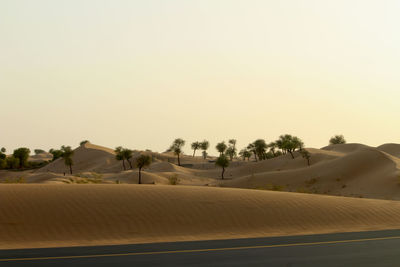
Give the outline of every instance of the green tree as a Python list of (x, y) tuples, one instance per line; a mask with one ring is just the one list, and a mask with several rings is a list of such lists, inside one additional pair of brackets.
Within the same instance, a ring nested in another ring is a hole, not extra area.
[(204, 159), (206, 159), (207, 156), (207, 154), (208, 156), (207, 151), (209, 147), (209, 142), (207, 140), (203, 140), (203, 142), (201, 142), (200, 147), (203, 150), (202, 154)]
[(6, 153), (5, 155), (6, 149), (4, 147), (0, 149), (0, 159), (5, 160), (6, 158)]
[(126, 171), (125, 160), (125, 156), (123, 150), (124, 150), (122, 146), (117, 146), (119, 147), (116, 147), (114, 151), (115, 153), (116, 160), (121, 161), (122, 161), (124, 171), (125, 169)]
[(170, 148), (170, 150), (177, 156), (178, 162), (179, 167), (180, 165), (180, 156), (182, 153), (182, 148), (185, 144), (185, 141), (183, 139), (179, 138), (178, 138), (176, 139), (175, 139)]
[(194, 150), (193, 155), (194, 158), (195, 156), (196, 149), (197, 151), (200, 147), (201, 149), (201, 143), (197, 141), (195, 143), (194, 141), (191, 145), (191, 148)]
[(87, 143), (89, 143), (89, 140), (84, 140), (80, 142), (80, 146), (85, 145)]
[(244, 162), (247, 157), (248, 162), (252, 154), (250, 151), (245, 148), (243, 149), (239, 152), (239, 155), (243, 158)]
[(270, 151), (273, 155), (273, 157), (276, 157), (276, 150), (278, 147), (276, 143), (277, 142), (272, 142), (268, 144), (268, 147)]
[(15, 156), (10, 156), (5, 159), (6, 163), (6, 168), (9, 169), (15, 169), (19, 167), (20, 165), (20, 161), (19, 159), (14, 157)]
[(340, 144), (346, 144), (346, 141), (343, 135), (336, 135), (330, 138), (332, 139), (329, 140), (329, 144), (331, 145)]
[(266, 159), (266, 150), (268, 146), (265, 141), (264, 139), (256, 139), (258, 140), (254, 141), (254, 145), (255, 151), (257, 155), (260, 160)]
[(308, 167), (309, 165), (310, 167), (310, 160), (311, 156), (310, 152), (305, 149), (302, 149), (300, 152), (301, 156), (306, 159)]
[(62, 153), (62, 157), (64, 160), (65, 165), (69, 167), (70, 174), (72, 175), (72, 169), (73, 161), (72, 157), (74, 153), (74, 152), (70, 146), (62, 146), (61, 149)]
[(133, 151), (129, 149), (125, 148), (121, 151), (123, 157), (128, 163), (130, 165), (130, 169), (134, 169), (133, 168), (131, 160), (133, 156)]
[(150, 165), (152, 160), (150, 156), (146, 155), (140, 155), (136, 160), (136, 167), (137, 167), (139, 171), (139, 175), (138, 184), (141, 184), (141, 172), (142, 168), (143, 168)]
[(26, 166), (28, 158), (29, 158), (30, 150), (30, 149), (23, 147), (21, 148), (17, 148), (19, 149), (14, 150), (13, 155), (14, 157), (19, 159), (19, 167), (22, 168), (25, 166)]
[(54, 156), (53, 157), (52, 161), (54, 161), (58, 159), (59, 158), (61, 158), (63, 152), (61, 150), (51, 149), (50, 148), (49, 153), (50, 153)]
[(219, 143), (216, 146), (217, 151), (220, 153), (220, 156), (224, 154), (227, 148), (227, 146), (224, 141)]
[(257, 153), (256, 148), (254, 143), (250, 143), (247, 147), (247, 148), (250, 152), (254, 154), (255, 159), (256, 163), (258, 161), (257, 157)]
[(229, 161), (227, 157), (225, 156), (227, 155), (221, 154), (217, 159), (215, 163), (218, 166), (222, 168), (221, 178), (224, 179), (225, 167), (226, 169), (229, 165)]
[(34, 151), (35, 155), (41, 154), (46, 152), (45, 151), (41, 149), (35, 149)]
[(235, 139), (231, 139), (228, 141), (229, 145), (228, 148), (226, 149), (226, 153), (229, 157), (231, 162), (237, 155), (236, 142), (236, 140)]
[(294, 158), (293, 152), (298, 148), (300, 150), (302, 150), (302, 148), (304, 145), (300, 138), (287, 134), (280, 136), (276, 143), (279, 148), (286, 153), (290, 153), (293, 160)]

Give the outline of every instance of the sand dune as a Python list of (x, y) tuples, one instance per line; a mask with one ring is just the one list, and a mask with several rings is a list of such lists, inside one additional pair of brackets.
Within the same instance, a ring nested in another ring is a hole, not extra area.
[[(397, 156), (400, 152), (400, 144), (386, 144), (376, 148), (360, 144), (344, 144), (328, 146), (321, 149), (307, 148), (311, 155), (311, 166), (307, 166), (306, 160), (297, 152), (294, 153), (295, 159), (288, 155), (258, 162), (236, 161), (232, 162), (225, 172), (226, 180), (220, 180), (221, 170), (212, 161), (186, 155), (182, 156), (182, 167), (174, 164), (176, 157), (171, 153), (159, 153), (148, 151), (134, 151), (134, 158), (143, 153), (151, 155), (154, 163), (143, 171), (143, 183), (152, 184), (169, 184), (169, 179), (176, 175), (181, 185), (205, 185), (244, 188), (252, 188), (348, 196), (387, 199), (400, 199), (400, 160)], [(62, 183), (79, 182), (80, 177), (101, 177), (94, 182), (107, 183), (137, 183), (138, 179), (137, 169), (123, 171), (122, 162), (116, 160), (113, 149), (107, 148), (88, 143), (77, 148), (73, 157), (74, 163), (72, 176), (68, 174), (68, 169), (61, 158), (38, 170), (18, 172), (0, 171), (0, 182), (21, 180), (30, 183)]]
[(395, 157), (400, 157), (400, 144), (395, 144), (392, 143), (388, 144), (384, 144), (376, 148), (379, 150), (387, 153)]
[(0, 248), (44, 247), (59, 246), (114, 244), (171, 241), (217, 239), (336, 232), (387, 229), (400, 228), (400, 202), (380, 200), (361, 199), (255, 190), (197, 187), (142, 185), (0, 185)]
[[(263, 188), (270, 189), (274, 187), (278, 190), (340, 195), (351, 196), (375, 198), (392, 199), (400, 199), (399, 172), (399, 160), (389, 155), (374, 148), (361, 146), (356, 149), (350, 149), (346, 151), (354, 151), (343, 156), (315, 163), (308, 167), (306, 166), (300, 169), (294, 169), (256, 173), (228, 181), (224, 182), (224, 185), (230, 187), (253, 188)], [(306, 160), (302, 159), (304, 165)], [(311, 157), (313, 160), (314, 153)]]

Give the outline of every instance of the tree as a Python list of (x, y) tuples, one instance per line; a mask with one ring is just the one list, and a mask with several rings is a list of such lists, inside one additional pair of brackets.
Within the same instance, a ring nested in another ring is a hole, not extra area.
[(310, 160), (311, 156), (310, 152), (304, 149), (303, 148), (300, 152), (301, 156), (307, 160), (307, 165), (310, 166)]
[(227, 148), (227, 146), (224, 141), (219, 143), (216, 145), (216, 147), (217, 151), (221, 154), (219, 155), (223, 155), (225, 152)]
[(294, 157), (293, 153), (298, 147), (301, 151), (304, 144), (300, 138), (287, 134), (280, 136), (276, 143), (279, 148), (286, 153), (288, 153), (287, 152), (291, 154), (292, 159), (294, 159)]
[(87, 143), (89, 143), (89, 140), (84, 140), (80, 142), (80, 146), (85, 145)]
[(185, 141), (183, 139), (179, 138), (178, 138), (176, 139), (175, 139), (170, 148), (170, 150), (177, 156), (178, 162), (179, 167), (180, 165), (180, 156), (182, 152), (182, 148), (185, 144)]
[(22, 168), (25, 166), (26, 166), (27, 161), (29, 157), (30, 151), (30, 149), (23, 147), (21, 148), (17, 148), (19, 149), (14, 150), (13, 155), (15, 158), (19, 159), (19, 167)]
[(236, 141), (235, 139), (230, 139), (228, 142), (229, 144), (228, 148), (226, 149), (226, 153), (229, 157), (231, 162), (233, 159), (233, 158), (237, 156)]
[(20, 164), (20, 160), (17, 158), (13, 156), (10, 156), (5, 159), (6, 163), (6, 167), (4, 168), (10, 169), (14, 169), (18, 168), (18, 167)]
[(229, 161), (227, 157), (225, 156), (227, 155), (221, 154), (217, 159), (215, 163), (218, 166), (222, 168), (221, 178), (224, 179), (224, 175), (225, 169), (226, 168), (229, 166)]
[(239, 152), (239, 154), (243, 159), (244, 161), (247, 157), (248, 162), (249, 160), (249, 159), (251, 156), (252, 155), (250, 151), (245, 148), (243, 149)]
[(268, 146), (267, 145), (264, 139), (258, 139), (252, 144), (254, 144), (254, 148), (257, 155), (260, 160), (266, 159), (266, 150)]
[(41, 149), (35, 149), (34, 151), (35, 155), (41, 154), (46, 152), (45, 151)]
[(4, 147), (0, 149), (0, 159), (5, 160), (6, 158), (6, 153), (5, 155), (6, 149)]
[(256, 163), (258, 161), (257, 156), (257, 152), (255, 146), (255, 144), (254, 143), (250, 143), (247, 147), (247, 148), (250, 152), (254, 154), (255, 159)]
[(116, 155), (116, 160), (121, 161), (122, 161), (124, 171), (125, 169), (126, 171), (125, 160), (125, 156), (123, 151), (123, 147), (121, 146), (117, 146), (119, 147), (116, 147), (114, 151)]
[(193, 157), (195, 157), (195, 153), (197, 149), (201, 148), (201, 143), (197, 141), (195, 143), (194, 141), (191, 145), (191, 148), (194, 150), (193, 155)]
[(272, 142), (268, 144), (268, 147), (270, 151), (273, 155), (275, 158), (276, 156), (276, 151), (275, 151), (278, 147), (276, 143), (277, 142)]
[(231, 146), (229, 146), (226, 150), (226, 152), (225, 152), (227, 156), (229, 156), (230, 161), (232, 161), (234, 157), (238, 156), (237, 155), (237, 152), (235, 147)]
[(140, 155), (136, 160), (136, 167), (137, 167), (139, 171), (139, 175), (138, 184), (141, 184), (141, 172), (142, 168), (143, 168), (150, 165), (152, 160), (150, 156), (146, 155)]
[(73, 162), (72, 157), (74, 153), (70, 146), (62, 146), (61, 149), (62, 153), (62, 157), (66, 166), (69, 166), (69, 170), (71, 175), (72, 175), (72, 168)]
[(343, 135), (337, 135), (333, 136), (329, 141), (330, 146), (331, 145), (340, 144), (346, 144), (346, 141)]
[(201, 142), (200, 147), (203, 151), (202, 154), (204, 159), (206, 159), (207, 155), (208, 155), (206, 151), (208, 150), (209, 146), (209, 142), (207, 140), (203, 140), (203, 142)]
[(230, 139), (228, 142), (230, 146), (234, 147), (235, 149), (236, 147), (237, 140), (235, 139)]
[(129, 149), (125, 148), (121, 150), (122, 155), (123, 159), (124, 159), (129, 163), (130, 167), (130, 169), (134, 169), (133, 168), (132, 164), (131, 159), (133, 155), (133, 151)]
[(61, 157), (63, 152), (60, 150), (50, 149), (49, 152), (50, 153), (54, 156), (53, 157), (52, 161), (54, 161), (59, 158)]

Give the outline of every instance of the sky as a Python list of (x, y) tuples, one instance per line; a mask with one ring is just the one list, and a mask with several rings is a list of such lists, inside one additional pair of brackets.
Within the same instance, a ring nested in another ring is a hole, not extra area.
[(64, 145), (78, 146), (80, 141), (87, 139), (93, 143), (113, 148), (120, 145), (134, 149), (149, 149), (162, 152), (178, 137), (187, 141), (185, 152), (190, 153), (190, 142), (206, 139), (210, 141), (212, 155), (216, 142), (236, 138), (240, 149), (259, 137), (273, 142), (280, 134), (289, 133), (300, 137), (307, 147), (324, 147), (332, 135), (343, 134), (348, 141), (375, 146), (388, 142), (399, 143), (400, 71), (400, 1), (392, 0), (282, 0), (278, 1), (236, 0), (145, 0), (46, 0), (0, 0), (0, 127), (0, 147), (5, 146), (10, 151), (18, 147), (41, 148), (46, 150)]

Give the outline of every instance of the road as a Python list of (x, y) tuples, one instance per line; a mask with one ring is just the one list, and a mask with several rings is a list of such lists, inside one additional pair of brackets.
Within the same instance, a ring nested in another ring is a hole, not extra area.
[(142, 244), (110, 246), (55, 248), (15, 250), (0, 250), (0, 267), (15, 266), (55, 266), (59, 267), (70, 266), (175, 266), (322, 266), (400, 266), (400, 230), (384, 231), (358, 232), (349, 233), (314, 235), (279, 237), (222, 240), (186, 242)]

